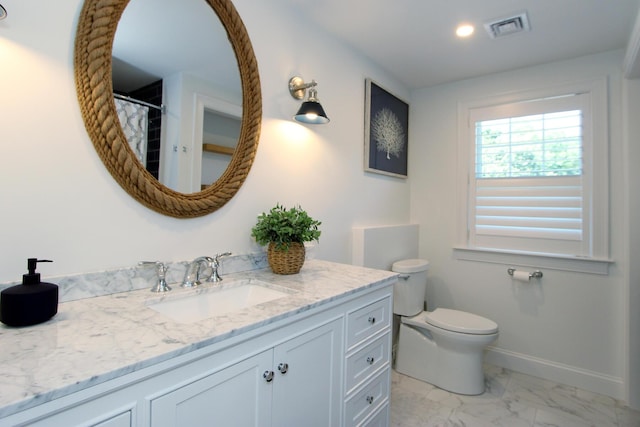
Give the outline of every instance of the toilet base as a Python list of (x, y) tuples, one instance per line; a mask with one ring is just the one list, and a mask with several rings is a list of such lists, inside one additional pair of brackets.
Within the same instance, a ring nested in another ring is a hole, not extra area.
[(418, 328), (402, 323), (400, 326), (396, 359), (396, 371), (454, 393), (468, 395), (477, 395), (485, 392), (485, 382), (483, 370), (483, 353), (484, 347), (495, 340), (498, 334), (484, 335), (471, 335), (456, 333), (430, 326), (426, 328)]

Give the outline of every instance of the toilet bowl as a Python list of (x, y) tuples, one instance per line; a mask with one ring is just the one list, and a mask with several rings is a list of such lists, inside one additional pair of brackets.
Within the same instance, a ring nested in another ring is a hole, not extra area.
[(498, 327), (496, 323), (483, 317), (463, 311), (441, 308), (437, 308), (431, 312), (422, 310), (427, 283), (426, 276), (429, 266), (428, 260), (412, 259), (395, 262), (391, 268), (395, 272), (400, 273), (398, 282), (394, 288), (394, 313), (401, 316), (397, 344), (395, 366), (396, 371), (457, 394), (474, 395), (485, 393), (485, 386), (483, 368), (483, 349), (498, 337)]

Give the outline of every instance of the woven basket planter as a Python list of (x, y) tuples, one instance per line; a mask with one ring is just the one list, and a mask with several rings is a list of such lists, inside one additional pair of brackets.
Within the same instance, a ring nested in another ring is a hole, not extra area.
[(305, 248), (303, 244), (298, 242), (294, 242), (290, 243), (288, 250), (277, 249), (275, 243), (271, 242), (268, 246), (267, 255), (268, 262), (272, 270), (276, 274), (286, 275), (293, 274), (298, 274), (303, 265), (305, 260)]

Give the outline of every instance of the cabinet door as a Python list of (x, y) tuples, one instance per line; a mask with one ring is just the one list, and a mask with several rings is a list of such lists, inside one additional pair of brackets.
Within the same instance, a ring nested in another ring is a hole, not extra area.
[(132, 416), (131, 411), (127, 411), (126, 413), (120, 414), (109, 419), (94, 425), (94, 427), (132, 427)]
[(311, 330), (274, 348), (275, 377), (273, 383), (273, 426), (284, 427), (304, 426), (309, 427), (332, 427), (340, 425), (341, 411), (341, 386), (340, 382), (342, 366), (342, 319), (338, 319)]
[(154, 399), (151, 403), (151, 425), (155, 427), (239, 426), (260, 426), (269, 425), (271, 414), (271, 402), (272, 386), (263, 379), (263, 372), (272, 370), (272, 362), (273, 352), (270, 350), (256, 355)]

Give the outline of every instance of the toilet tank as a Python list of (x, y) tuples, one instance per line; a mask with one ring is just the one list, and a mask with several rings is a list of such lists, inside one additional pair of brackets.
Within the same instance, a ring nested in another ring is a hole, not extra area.
[(429, 267), (429, 261), (421, 259), (408, 259), (395, 262), (392, 266), (392, 271), (400, 274), (398, 281), (394, 286), (394, 290), (393, 313), (403, 316), (413, 316), (423, 311), (427, 282), (427, 274)]

